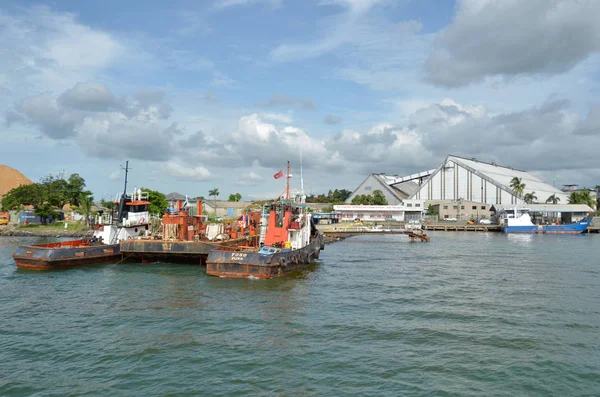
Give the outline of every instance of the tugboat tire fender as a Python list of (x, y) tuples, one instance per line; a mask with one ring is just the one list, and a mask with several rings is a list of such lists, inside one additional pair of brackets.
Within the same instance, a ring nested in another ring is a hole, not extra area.
[(286, 262), (284, 258), (280, 258), (279, 261), (281, 267), (285, 268), (286, 266)]

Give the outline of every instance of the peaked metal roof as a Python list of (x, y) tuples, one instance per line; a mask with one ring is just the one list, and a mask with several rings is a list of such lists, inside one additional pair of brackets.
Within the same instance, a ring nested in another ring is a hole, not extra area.
[(542, 181), (530, 173), (510, 167), (498, 165), (498, 164), (485, 162), (474, 159), (467, 159), (459, 156), (449, 155), (441, 166), (445, 166), (450, 160), (460, 165), (476, 174), (481, 175), (492, 181), (497, 185), (512, 193), (510, 186), (511, 180), (515, 177), (520, 178), (525, 187), (523, 194), (534, 193), (538, 201), (543, 203), (547, 199), (554, 194), (560, 199), (560, 203), (567, 204), (569, 196), (557, 188)]

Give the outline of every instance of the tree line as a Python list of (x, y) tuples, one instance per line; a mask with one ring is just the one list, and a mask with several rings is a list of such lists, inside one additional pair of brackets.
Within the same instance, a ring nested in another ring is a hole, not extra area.
[(68, 204), (82, 212), (88, 212), (93, 204), (93, 197), (91, 192), (85, 189), (85, 180), (77, 173), (71, 174), (66, 180), (63, 173), (56, 175), (48, 175), (40, 179), (40, 183), (35, 183), (28, 185), (22, 185), (12, 189), (3, 196), (2, 201), (2, 208), (4, 211), (13, 210), (21, 210), (26, 206), (32, 206), (35, 214), (41, 218), (44, 224), (49, 218), (58, 216), (58, 209), (62, 209), (64, 205)]

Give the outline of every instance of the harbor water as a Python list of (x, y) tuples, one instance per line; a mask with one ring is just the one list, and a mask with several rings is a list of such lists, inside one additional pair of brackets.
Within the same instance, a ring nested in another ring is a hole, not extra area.
[(600, 236), (505, 235), (500, 233), (431, 232), (432, 243), (409, 243), (407, 236), (375, 234), (354, 237), (327, 245), (318, 264), (305, 273), (279, 280), (236, 280), (206, 276), (204, 267), (163, 263), (103, 265), (48, 272), (17, 270), (11, 256), (18, 245), (42, 241), (34, 238), (0, 237), (0, 396), (541, 396), (600, 396)]

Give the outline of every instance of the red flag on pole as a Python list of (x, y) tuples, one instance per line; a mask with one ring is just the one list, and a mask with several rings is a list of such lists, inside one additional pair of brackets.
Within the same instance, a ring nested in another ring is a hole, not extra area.
[(280, 171), (273, 175), (275, 179), (279, 179), (280, 178), (284, 176), (282, 175), (284, 175), (282, 170), (280, 170)]

